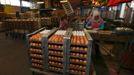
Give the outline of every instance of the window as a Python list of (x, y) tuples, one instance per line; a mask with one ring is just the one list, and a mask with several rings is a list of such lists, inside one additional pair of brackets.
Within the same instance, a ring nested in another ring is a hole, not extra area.
[(131, 7), (134, 8), (134, 1), (131, 2)]
[(31, 5), (31, 3), (27, 1), (22, 1), (22, 6), (25, 7), (30, 7)]
[(20, 6), (20, 0), (0, 0), (0, 3), (4, 5), (7, 4), (15, 6)]
[(122, 6), (120, 14), (120, 18), (124, 18), (125, 9), (126, 3), (123, 3)]

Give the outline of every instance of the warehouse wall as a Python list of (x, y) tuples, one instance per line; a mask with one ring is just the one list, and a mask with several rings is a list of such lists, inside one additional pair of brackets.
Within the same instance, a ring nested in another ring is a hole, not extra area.
[[(21, 11), (21, 8), (17, 6), (11, 6), (11, 11), (12, 9), (11, 13), (15, 13), (17, 11)], [(2, 5), (0, 5), (0, 12), (4, 12), (4, 6)]]

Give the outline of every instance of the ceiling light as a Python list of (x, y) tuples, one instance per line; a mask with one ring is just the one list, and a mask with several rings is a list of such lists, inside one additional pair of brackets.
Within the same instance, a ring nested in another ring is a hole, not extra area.
[(37, 4), (43, 4), (45, 2), (37, 2)]

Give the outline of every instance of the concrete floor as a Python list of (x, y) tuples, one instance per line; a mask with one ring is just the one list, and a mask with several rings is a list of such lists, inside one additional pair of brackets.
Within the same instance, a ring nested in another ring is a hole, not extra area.
[(18, 40), (14, 40), (10, 38), (5, 38), (3, 34), (1, 32), (0, 34), (0, 75), (32, 75), (31, 71), (29, 69), (28, 63), (27, 50), (25, 44), (25, 42), (23, 41)]

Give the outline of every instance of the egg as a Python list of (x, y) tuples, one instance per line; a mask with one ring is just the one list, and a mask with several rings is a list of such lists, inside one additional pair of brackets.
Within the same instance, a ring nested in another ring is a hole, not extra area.
[(83, 63), (83, 60), (79, 60), (79, 63)]
[(58, 49), (62, 48), (60, 47), (62, 46), (57, 46)]
[(76, 50), (79, 50), (79, 47), (76, 47)]
[(82, 69), (86, 69), (86, 66), (83, 66)]
[(78, 74), (81, 74), (83, 72), (79, 71), (78, 70)]
[(79, 65), (75, 65), (75, 68), (79, 68)]
[(84, 57), (84, 55), (82, 54), (78, 55), (81, 57)]
[(51, 45), (48, 45), (48, 48), (51, 48)]
[(83, 64), (86, 64), (88, 62), (85, 60), (84, 59)]
[(80, 54), (78, 53), (76, 53), (76, 56), (80, 56)]
[(80, 59), (75, 59), (75, 63), (76, 61), (78, 64), (79, 60)]
[(72, 53), (72, 56), (76, 56), (76, 53)]
[(54, 48), (58, 48), (57, 44), (56, 46), (55, 44)]
[(61, 49), (63, 49), (63, 46), (61, 46)]
[(78, 74), (79, 73), (76, 69), (75, 72), (75, 74)]
[(76, 47), (72, 47), (72, 50), (76, 50)]
[(71, 70), (71, 73), (75, 73), (75, 71), (73, 70)]
[(86, 75), (86, 73), (84, 72), (82, 72), (81, 75)]
[(84, 54), (84, 57), (87, 57), (87, 54)]
[(89, 48), (84, 48), (85, 51), (89, 50), (87, 49)]

